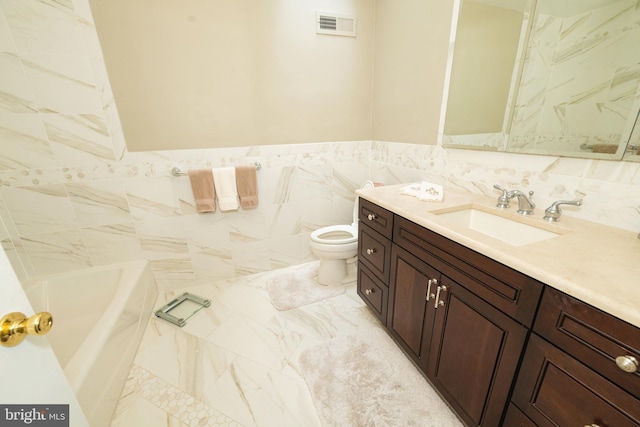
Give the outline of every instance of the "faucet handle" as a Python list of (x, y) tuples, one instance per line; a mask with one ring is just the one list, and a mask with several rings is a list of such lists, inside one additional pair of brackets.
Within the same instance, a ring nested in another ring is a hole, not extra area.
[(492, 187), (501, 191), (502, 191), (502, 195), (498, 197), (496, 206), (499, 208), (508, 208), (509, 206), (510, 198), (508, 195), (508, 190), (502, 187), (495, 183)]
[(562, 212), (559, 205), (566, 205), (581, 206), (583, 203), (582, 199), (570, 201), (566, 200), (559, 200), (552, 203), (545, 211), (545, 215), (542, 219), (553, 222), (557, 222), (560, 217)]

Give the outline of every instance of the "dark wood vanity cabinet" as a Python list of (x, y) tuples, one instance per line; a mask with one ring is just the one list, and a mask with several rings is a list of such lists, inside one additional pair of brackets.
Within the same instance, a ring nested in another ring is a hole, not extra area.
[(466, 425), (491, 427), (574, 426), (601, 427), (640, 426), (640, 372), (624, 372), (616, 365), (616, 358), (622, 357), (624, 367), (640, 360), (640, 329), (566, 295), (498, 262), (361, 198), (358, 276), (358, 293), (385, 325), (390, 335), (421, 370)]
[[(462, 418), (470, 425), (499, 425), (508, 398), (511, 384), (527, 334), (527, 329), (482, 300), (426, 262), (395, 244), (392, 250), (391, 279), (387, 328), (398, 343), (422, 370)], [(445, 268), (440, 262), (432, 258), (427, 261)]]
[(616, 365), (616, 360), (633, 370), (633, 360), (640, 361), (640, 329), (560, 292), (548, 287), (545, 291), (534, 326), (534, 331), (529, 342), (512, 397), (513, 404), (537, 426), (561, 426), (568, 425), (610, 427), (627, 426), (640, 426), (640, 371), (627, 372)]
[[(488, 286), (497, 281), (501, 283), (500, 293), (513, 286), (498, 279), (488, 280), (489, 284), (477, 282), (488, 274), (466, 264), (461, 266), (467, 248), (452, 246), (450, 241), (402, 218), (394, 219), (394, 243), (392, 248), (387, 327), (391, 335), (420, 368), (467, 425), (498, 426), (501, 421), (528, 332), (527, 328), (474, 293), (471, 289)], [(542, 289), (539, 283), (530, 283), (537, 288), (531, 303), (536, 306)], [(453, 250), (455, 255), (445, 257), (442, 251), (443, 246)], [(498, 273), (506, 266), (492, 265), (493, 272)], [(510, 311), (514, 313), (532, 312), (521, 307)], [(526, 301), (515, 301), (512, 297), (511, 303), (524, 306)], [(533, 317), (527, 314), (526, 318), (531, 321)]]

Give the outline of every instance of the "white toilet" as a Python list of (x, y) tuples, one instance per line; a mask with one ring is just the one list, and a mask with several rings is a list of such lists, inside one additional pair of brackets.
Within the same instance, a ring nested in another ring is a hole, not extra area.
[[(352, 224), (344, 225), (334, 225), (320, 228), (311, 233), (310, 238), (310, 247), (312, 251), (320, 260), (318, 274), (316, 279), (319, 284), (324, 285), (332, 285), (341, 284), (348, 274), (347, 267), (347, 260), (354, 258), (357, 254), (358, 220), (358, 198), (356, 197), (353, 212), (353, 220)], [(360, 188), (374, 188), (373, 181), (366, 181)]]

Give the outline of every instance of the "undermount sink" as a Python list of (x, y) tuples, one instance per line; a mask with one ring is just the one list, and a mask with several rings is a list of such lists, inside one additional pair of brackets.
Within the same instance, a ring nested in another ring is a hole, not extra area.
[(448, 225), (465, 227), (514, 246), (521, 246), (553, 238), (571, 231), (560, 227), (544, 224), (536, 225), (531, 218), (521, 217), (514, 213), (501, 211), (491, 212), (485, 206), (466, 205), (432, 212), (440, 218), (445, 219)]

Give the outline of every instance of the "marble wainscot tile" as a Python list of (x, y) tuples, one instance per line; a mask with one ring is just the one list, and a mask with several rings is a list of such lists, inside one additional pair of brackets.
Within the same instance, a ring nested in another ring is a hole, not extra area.
[(16, 52), (17, 50), (12, 38), (8, 24), (5, 15), (0, 8), (0, 52)]
[(224, 248), (217, 249), (206, 249), (195, 252), (191, 252), (191, 257), (193, 269), (198, 282), (211, 282), (235, 277), (236, 273), (232, 257), (232, 250)]
[(173, 256), (167, 256), (160, 259), (156, 259), (150, 260), (150, 266), (154, 274), (159, 291), (165, 291), (175, 289), (180, 289), (192, 286), (197, 283), (197, 277), (194, 272), (192, 260), (188, 255), (182, 256), (175, 255)]
[(19, 278), (22, 279), (35, 274), (35, 271), (21, 241), (19, 234), (14, 224), (10, 214), (3, 199), (0, 196), (0, 221), (4, 237), (2, 244), (9, 256), (10, 261)]
[(81, 230), (93, 266), (105, 265), (122, 262), (130, 261), (136, 259), (145, 259), (133, 224), (121, 224), (116, 224), (85, 228)]
[(71, 55), (61, 56), (33, 54), (22, 54), (22, 62), (39, 108), (40, 112), (52, 112), (74, 114), (90, 114), (101, 115), (103, 111), (98, 91), (96, 89), (94, 78), (88, 58), (83, 56)]
[(21, 236), (21, 240), (37, 275), (41, 275), (71, 271), (91, 267), (90, 258), (83, 239), (80, 230), (76, 229), (69, 229), (54, 232), (25, 235)]
[(262, 241), (258, 242), (252, 242), (233, 245), (232, 250), (233, 262), (237, 276), (264, 272), (271, 270), (271, 261), (269, 256), (268, 245), (267, 241)]
[(79, 227), (92, 227), (115, 224), (131, 224), (131, 216), (126, 195), (126, 191), (122, 182), (118, 180), (112, 180), (110, 181), (99, 181), (83, 183), (75, 183), (65, 184), (68, 195), (78, 220)]
[(270, 261), (271, 269), (277, 269), (308, 262), (315, 260), (316, 258), (312, 253), (309, 246), (310, 237), (308, 232), (286, 237), (273, 238), (266, 241)]
[(108, 133), (106, 124), (100, 116), (89, 114), (66, 115), (62, 114), (43, 114), (44, 124), (48, 135), (52, 150), (57, 158), (67, 166), (90, 166), (98, 164), (114, 164), (115, 158), (110, 137)]
[(22, 65), (18, 57), (13, 53), (0, 51), (0, 67), (3, 71), (3, 77), (0, 83), (0, 112), (26, 113), (37, 111), (33, 94), (25, 77), (22, 69)]
[(47, 185), (30, 187), (10, 188), (3, 188), (0, 192), (5, 202), (9, 212), (20, 235), (25, 235), (67, 229), (77, 226), (75, 215), (63, 184)]
[(172, 177), (160, 177), (158, 178), (142, 178), (130, 179), (126, 181), (127, 196), (131, 212), (135, 221), (145, 221), (155, 218), (176, 216), (180, 214), (180, 206), (177, 198), (172, 191)]
[(45, 3), (34, 0), (4, 0), (2, 6), (11, 32), (19, 51), (24, 52), (46, 52), (56, 54), (84, 54), (85, 50), (79, 24), (70, 1), (63, 1), (52, 3)]
[(40, 115), (36, 113), (31, 114), (15, 113), (0, 113), (0, 144), (3, 148), (0, 154), (0, 169), (19, 169), (50, 168), (58, 165), (51, 149)]
[(168, 218), (158, 218), (152, 219), (142, 222), (135, 222), (136, 229), (141, 245), (144, 254), (147, 259), (152, 259), (159, 260), (167, 257), (184, 256), (188, 255), (189, 251), (188, 242), (181, 225), (184, 221), (179, 217), (170, 217)]

